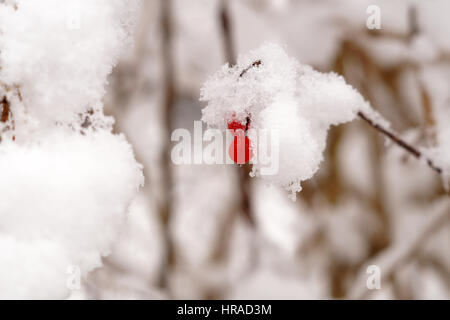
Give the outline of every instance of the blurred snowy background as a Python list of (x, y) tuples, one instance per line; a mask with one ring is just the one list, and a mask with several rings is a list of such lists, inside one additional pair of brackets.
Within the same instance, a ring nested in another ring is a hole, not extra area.
[[(347, 0), (144, 0), (135, 36), (135, 46), (125, 54), (109, 78), (104, 110), (116, 118), (115, 131), (124, 133), (133, 147), (138, 161), (144, 165), (146, 184), (130, 208), (127, 225), (103, 265), (84, 279), (81, 290), (73, 291), (72, 298), (193, 299), (319, 299), (342, 298), (397, 299), (450, 299), (450, 200), (438, 174), (397, 147), (387, 144), (382, 136), (361, 121), (334, 128), (329, 133), (325, 160), (316, 176), (304, 184), (296, 202), (292, 202), (283, 189), (267, 186), (257, 179), (250, 179), (248, 193), (244, 202), (237, 165), (172, 165), (167, 156), (169, 136), (174, 128), (193, 130), (193, 121), (201, 119), (201, 110), (206, 104), (198, 102), (200, 87), (210, 75), (239, 53), (244, 53), (267, 41), (276, 42), (286, 47), (290, 55), (320, 71), (336, 71), (361, 92), (407, 141), (422, 147), (445, 146), (450, 153), (450, 37), (450, 0), (399, 1)], [(381, 272), (381, 289), (368, 291), (366, 267), (372, 264), (379, 265)], [(369, 5), (378, 5), (381, 10), (381, 30), (369, 30), (366, 26)]]

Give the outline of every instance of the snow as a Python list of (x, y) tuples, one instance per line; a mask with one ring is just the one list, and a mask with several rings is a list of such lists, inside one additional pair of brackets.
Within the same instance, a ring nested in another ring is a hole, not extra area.
[[(0, 167), (2, 171), (0, 183), (0, 251), (0, 298), (43, 299), (65, 299), (69, 294), (67, 270), (73, 266), (79, 268), (82, 276), (101, 265), (101, 259), (108, 254), (124, 223), (129, 205), (143, 183), (142, 168), (136, 161), (131, 147), (123, 135), (111, 134), (113, 119), (103, 115), (102, 99), (107, 77), (123, 49), (130, 43), (134, 17), (138, 2), (101, 0), (97, 1), (74, 0), (62, 2), (54, 0), (32, 1), (0, 1), (0, 96), (10, 107), (7, 121), (0, 124)], [(71, 28), (67, 23), (72, 17), (67, 15), (66, 6), (79, 8), (79, 27)]]
[[(279, 161), (279, 171), (273, 175), (260, 175), (268, 182), (283, 186), (293, 194), (301, 190), (301, 181), (309, 179), (316, 173), (323, 159), (323, 154), (326, 144), (327, 132), (331, 125), (338, 125), (353, 120), (359, 110), (372, 110), (359, 93), (345, 82), (343, 78), (333, 73), (326, 74), (318, 72), (288, 56), (284, 49), (279, 45), (266, 43), (259, 48), (239, 57), (236, 66), (230, 67), (225, 65), (207, 81), (201, 91), (201, 100), (208, 103), (204, 109), (202, 120), (211, 126), (223, 129), (233, 117), (242, 122), (250, 115), (252, 132), (249, 136), (256, 154), (261, 146), (255, 136), (258, 129), (276, 133), (278, 137)], [(253, 163), (253, 174), (259, 175), (262, 168), (261, 164)], [(258, 60), (262, 64), (252, 66)]]
[[(266, 63), (238, 77), (253, 59), (252, 52), (236, 71), (225, 67), (224, 78), (237, 87), (226, 95), (241, 94), (251, 80), (260, 91), (247, 95), (261, 105), (252, 118), (252, 126), (277, 128), (283, 140), (279, 175), (249, 180), (253, 227), (242, 214), (239, 181), (235, 165), (192, 165), (171, 166), (174, 179), (168, 235), (174, 246), (174, 268), (165, 268), (166, 246), (158, 204), (166, 195), (161, 160), (167, 141), (161, 47), (160, 0), (144, 0), (134, 48), (129, 47), (137, 2), (120, 0), (72, 0), (60, 1), (0, 0), (0, 103), (4, 96), (12, 108), (7, 121), (0, 123), (0, 298), (59, 298), (90, 299), (321, 298), (350, 298), (354, 284), (371, 299), (420, 299), (449, 297), (445, 270), (450, 270), (449, 240), (450, 225), (442, 223), (407, 260), (404, 255), (435, 213), (449, 212), (449, 195), (443, 190), (437, 173), (391, 142), (386, 148), (378, 143), (383, 136), (363, 121), (355, 121), (328, 132), (317, 109), (324, 108), (326, 115), (342, 105), (334, 104), (336, 94), (325, 90), (318, 99), (334, 102), (309, 108), (304, 101), (316, 91), (317, 82), (299, 73), (309, 65), (320, 71), (337, 70), (391, 122), (397, 136), (412, 145), (444, 170), (444, 182), (448, 180), (450, 157), (448, 56), (450, 51), (448, 0), (352, 0), (342, 1), (232, 0), (228, 2), (234, 52), (246, 53), (266, 41), (282, 44), (301, 64), (283, 54), (266, 54)], [(219, 14), (220, 0), (173, 0), (171, 16), (173, 21), (172, 50), (177, 96), (172, 113), (173, 127), (191, 129), (204, 105), (196, 101), (204, 80), (226, 61)], [(288, 199), (279, 181), (306, 178), (312, 174), (312, 179), (297, 186), (304, 188), (295, 204)], [(379, 264), (383, 281), (381, 290), (367, 291), (367, 264)], [(368, 5), (381, 7), (381, 31), (367, 31)], [(75, 267), (81, 268), (81, 290), (70, 290), (66, 285)], [(134, 197), (142, 178), (128, 142), (145, 170), (147, 185)], [(417, 33), (411, 35), (409, 9), (417, 7)], [(363, 104), (364, 115), (388, 128), (388, 124)], [(162, 271), (167, 275), (167, 288), (158, 286)], [(224, 127), (228, 119), (219, 113), (217, 127)], [(227, 96), (222, 108), (231, 112), (240, 106), (227, 105)], [(107, 83), (106, 79), (120, 55), (120, 62)], [(305, 88), (292, 90), (287, 83), (299, 86), (303, 78)], [(124, 132), (127, 138), (110, 134), (114, 120), (114, 132)], [(298, 71), (278, 67), (297, 63)], [(326, 138), (325, 162), (319, 161)], [(324, 88), (336, 81), (324, 81)], [(286, 150), (293, 146), (292, 158)]]
[[(0, 46), (1, 82), (7, 86), (19, 85), (23, 100), (23, 105), (15, 109), (15, 120), (18, 127), (30, 117), (40, 121), (34, 126), (37, 131), (56, 121), (67, 123), (75, 122), (79, 113), (100, 108), (107, 76), (111, 71), (120, 54), (130, 42), (130, 36), (134, 14), (129, 14), (137, 9), (138, 1), (110, 0), (89, 1), (85, 0), (60, 1), (56, 0), (30, 1), (15, 1), (17, 9), (7, 3), (0, 6)], [(79, 26), (70, 27), (69, 21), (79, 18)], [(72, 7), (78, 8), (73, 17), (66, 12)]]

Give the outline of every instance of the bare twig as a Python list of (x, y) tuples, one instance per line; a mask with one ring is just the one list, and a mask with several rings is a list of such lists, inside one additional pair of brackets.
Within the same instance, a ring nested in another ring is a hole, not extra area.
[[(226, 0), (222, 0), (220, 4), (220, 11), (219, 13), (221, 25), (222, 36), (224, 44), (224, 49), (227, 61), (233, 66), (236, 62), (236, 55), (234, 49), (234, 43), (232, 33), (232, 28), (231, 19), (229, 14), (228, 1)], [(250, 194), (250, 183), (249, 179), (250, 167), (249, 165), (242, 165), (239, 169), (239, 175), (241, 191), (241, 208), (244, 215), (251, 224), (254, 225), (254, 220), (252, 212)], [(240, 77), (244, 76), (245, 74), (250, 68), (258, 66), (261, 63), (257, 61), (251, 65), (248, 69), (241, 72)]]
[(171, 0), (160, 0), (161, 10), (162, 48), (164, 93), (163, 98), (163, 113), (166, 130), (168, 137), (166, 145), (164, 147), (161, 162), (163, 177), (164, 192), (163, 193), (163, 202), (160, 206), (160, 213), (163, 225), (163, 234), (166, 247), (166, 254), (163, 261), (159, 283), (161, 288), (168, 289), (168, 278), (170, 270), (175, 262), (175, 257), (173, 244), (170, 232), (170, 222), (172, 210), (172, 176), (170, 152), (170, 138), (172, 126), (172, 113), (174, 106), (176, 95), (174, 76), (174, 66), (172, 54), (172, 39)]
[(221, 26), (222, 36), (225, 53), (227, 59), (230, 64), (233, 65), (236, 63), (236, 58), (232, 33), (231, 21), (228, 8), (228, 4), (227, 0), (222, 0), (220, 4), (220, 11), (219, 11)]
[(409, 35), (408, 35), (410, 39), (419, 34), (420, 32), (418, 21), (417, 8), (415, 5), (411, 5), (408, 10), (409, 30)]
[(1, 110), (2, 110), (1, 114), (1, 118), (0, 121), (4, 123), (8, 121), (10, 113), (10, 104), (5, 95), (2, 100), (0, 102)]
[[(10, 130), (15, 131), (15, 122), (10, 98), (8, 99), (7, 95), (3, 95), (3, 97), (0, 101), (0, 123), (5, 124), (9, 122), (2, 130), (4, 132)], [(17, 96), (20, 102), (23, 102), (22, 93), (21, 95), (20, 86), (14, 84), (13, 86), (9, 86), (1, 82), (0, 81), (0, 86), (4, 91), (9, 92), (10, 90), (14, 90), (13, 94)], [(17, 139), (13, 132), (11, 139), (14, 141)], [(0, 142), (2, 141), (2, 137), (0, 134)]]

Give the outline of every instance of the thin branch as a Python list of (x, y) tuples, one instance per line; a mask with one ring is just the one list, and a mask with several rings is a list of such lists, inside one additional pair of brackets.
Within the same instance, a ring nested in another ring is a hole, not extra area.
[(166, 130), (168, 137), (163, 152), (161, 161), (162, 169), (164, 190), (163, 195), (164, 199), (159, 209), (163, 225), (163, 234), (166, 247), (166, 254), (163, 260), (159, 282), (159, 286), (165, 289), (169, 289), (168, 277), (171, 269), (175, 263), (175, 256), (174, 247), (170, 231), (170, 223), (172, 212), (172, 190), (173, 182), (172, 171), (170, 166), (171, 162), (170, 151), (170, 138), (172, 127), (172, 114), (174, 107), (176, 95), (174, 72), (174, 67), (172, 45), (171, 0), (160, 0), (161, 10), (162, 48), (164, 96), (163, 97), (163, 114)]
[[(231, 65), (236, 64), (236, 56), (234, 48), (234, 43), (232, 33), (232, 25), (227, 0), (222, 0), (220, 4), (220, 11), (219, 13), (221, 25), (221, 30), (226, 58)], [(254, 225), (254, 220), (251, 206), (250, 183), (249, 179), (250, 167), (249, 165), (242, 165), (239, 169), (239, 177), (240, 181), (241, 207), (244, 216), (246, 217), (250, 224)], [(261, 63), (255, 62), (248, 69), (241, 72), (240, 77), (241, 77), (251, 68), (259, 65)]]
[(258, 67), (262, 64), (262, 61), (260, 60), (258, 60), (254, 62), (253, 61), (252, 65), (243, 70), (240, 74), (239, 77), (242, 78), (249, 70), (253, 68)]
[(231, 65), (234, 65), (236, 62), (236, 58), (232, 33), (232, 29), (231, 20), (229, 13), (227, 0), (222, 0), (220, 4), (219, 14), (220, 18), (221, 27), (223, 43), (225, 52), (226, 58)]
[(10, 113), (10, 103), (5, 95), (2, 100), (0, 102), (1, 109), (2, 109), (0, 122), (2, 122), (4, 123), (8, 121)]
[[(422, 224), (420, 230), (417, 230), (415, 235), (405, 242), (397, 245), (385, 251), (376, 258), (366, 263), (365, 266), (372, 265), (376, 265), (380, 268), (382, 277), (385, 280), (390, 279), (396, 272), (401, 267), (421, 252), (422, 249), (427, 242), (436, 232), (450, 221), (450, 209), (447, 205), (443, 210), (430, 216), (425, 223)], [(368, 298), (373, 291), (367, 289), (365, 280), (367, 276), (365, 267), (363, 267), (355, 282), (355, 285), (351, 288), (349, 296), (350, 299), (363, 299)]]
[(409, 144), (394, 133), (371, 120), (367, 115), (360, 111), (358, 114), (359, 117), (379, 132), (384, 135), (396, 144), (412, 155), (418, 159), (424, 159), (430, 168), (437, 172), (438, 174), (442, 174), (442, 169), (436, 165), (432, 159), (428, 158), (420, 151), (415, 147)]

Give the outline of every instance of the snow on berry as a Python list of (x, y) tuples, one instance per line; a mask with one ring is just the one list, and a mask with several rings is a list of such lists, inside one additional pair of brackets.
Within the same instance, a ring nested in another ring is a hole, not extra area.
[(256, 155), (261, 142), (254, 136), (258, 130), (276, 131), (278, 137), (279, 157), (279, 171), (273, 175), (260, 175), (262, 165), (255, 161), (253, 165), (253, 175), (259, 175), (266, 181), (283, 186), (295, 197), (295, 193), (301, 190), (301, 181), (309, 179), (316, 173), (323, 159), (323, 154), (326, 144), (327, 133), (331, 125), (338, 125), (353, 120), (361, 109), (372, 115), (371, 108), (361, 95), (340, 76), (333, 73), (326, 74), (318, 72), (288, 56), (283, 48), (275, 44), (264, 44), (259, 48), (239, 57), (236, 65), (231, 67), (226, 65), (208, 79), (201, 90), (201, 100), (208, 102), (203, 111), (202, 120), (210, 126), (222, 129), (231, 121), (243, 124), (248, 116), (254, 130), (249, 131), (249, 140), (258, 142), (251, 146)]

